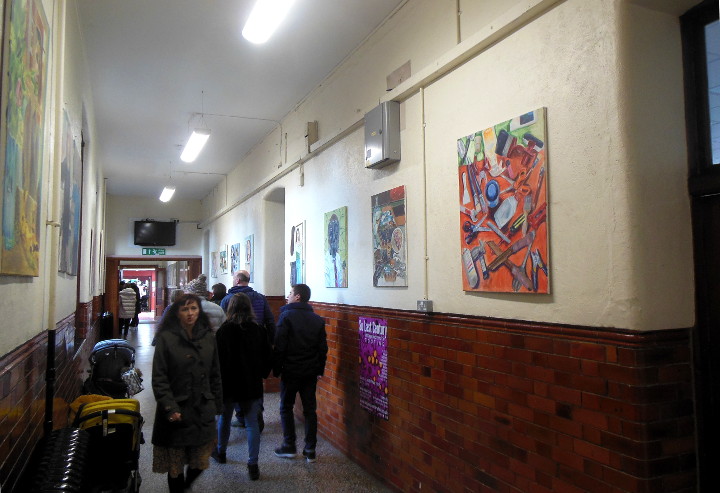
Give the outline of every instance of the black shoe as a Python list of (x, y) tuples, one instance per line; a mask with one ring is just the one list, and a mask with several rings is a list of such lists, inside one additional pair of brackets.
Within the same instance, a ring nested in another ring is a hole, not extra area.
[(275, 449), (275, 455), (279, 457), (286, 458), (295, 458), (297, 454), (296, 447), (288, 445), (283, 445), (280, 447)]
[(316, 454), (315, 450), (303, 450), (302, 454), (306, 459), (308, 463), (312, 463), (316, 462)]
[(259, 467), (257, 464), (247, 465), (248, 469), (248, 474), (250, 479), (254, 481), (259, 479), (260, 474), (259, 473)]
[(188, 468), (185, 476), (185, 480), (184, 485), (185, 489), (189, 489), (195, 480), (202, 474), (203, 470), (200, 469)]
[(221, 464), (225, 464), (227, 462), (226, 457), (226, 453), (220, 453), (215, 447), (211, 453), (211, 457), (213, 457), (217, 462)]

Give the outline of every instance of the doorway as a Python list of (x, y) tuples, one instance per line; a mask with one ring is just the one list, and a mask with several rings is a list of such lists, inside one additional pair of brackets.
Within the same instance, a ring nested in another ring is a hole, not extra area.
[(132, 256), (109, 256), (105, 258), (106, 278), (104, 304), (106, 310), (113, 314), (113, 322), (112, 337), (116, 339), (119, 335), (118, 306), (118, 288), (121, 277), (121, 269), (138, 268), (138, 264), (142, 262), (141, 268), (148, 270), (154, 269), (156, 277), (154, 298), (155, 304), (153, 318), (161, 315), (167, 301), (167, 279), (165, 266), (170, 262), (187, 262), (187, 275), (189, 279), (193, 279), (200, 275), (202, 268), (202, 256), (148, 256), (144, 257)]
[(714, 470), (715, 464), (713, 451), (720, 436), (720, 424), (717, 419), (720, 414), (720, 283), (720, 258), (717, 254), (720, 249), (720, 24), (718, 20), (718, 5), (716, 0), (705, 0), (681, 17), (685, 85), (686, 119), (689, 166), (689, 191), (691, 198), (695, 268), (696, 324), (693, 336), (693, 356), (698, 454), (698, 473), (699, 491), (720, 491), (720, 480)]

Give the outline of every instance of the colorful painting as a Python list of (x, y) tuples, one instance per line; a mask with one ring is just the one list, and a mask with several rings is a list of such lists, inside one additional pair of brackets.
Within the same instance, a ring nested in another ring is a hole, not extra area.
[(348, 271), (347, 216), (347, 207), (343, 206), (333, 211), (325, 213), (324, 225), (325, 239), (324, 243), (325, 261), (325, 287), (345, 288), (349, 286), (347, 277)]
[(362, 317), (359, 317), (359, 367), (360, 371), (359, 384), (360, 407), (374, 415), (387, 420), (389, 419), (389, 399), (387, 357), (387, 320)]
[(250, 275), (250, 282), (254, 282), (254, 235), (248, 235), (245, 240), (245, 257), (244, 268)]
[(228, 250), (227, 245), (224, 245), (218, 253), (219, 271), (220, 274), (227, 274), (229, 269), (228, 254)]
[(549, 293), (547, 175), (546, 108), (539, 108), (457, 140), (460, 214), (460, 246), (463, 289), (469, 291), (514, 293)]
[(61, 204), (62, 210), (61, 217), (59, 259), (58, 270), (74, 276), (78, 274), (79, 237), (80, 229), (81, 197), (82, 166), (78, 144), (72, 133), (72, 127), (67, 112), (63, 111), (64, 119), (61, 170), (61, 194), (62, 200)]
[(240, 254), (241, 244), (237, 243), (231, 245), (230, 250), (230, 273), (234, 275), (235, 272), (241, 270), (241, 252)]
[(374, 263), (373, 285), (377, 287), (390, 286), (407, 286), (407, 251), (405, 186), (400, 186), (373, 196), (371, 200), (372, 215), (373, 249)]
[(290, 254), (291, 259), (290, 266), (290, 281), (291, 285), (305, 283), (305, 221), (291, 228), (290, 237), (291, 235)]
[(220, 263), (219, 256), (219, 252), (212, 252), (210, 253), (211, 259), (211, 278), (217, 278), (219, 270)]
[(4, 165), (1, 175), (3, 182), (0, 188), (0, 202), (2, 206), (2, 235), (0, 247), (0, 274), (39, 276), (39, 253), (41, 206), (41, 186), (45, 128), (45, 104), (47, 88), (47, 65), (49, 36), (47, 21), (41, 0), (11, 0), (5, 4), (9, 10), (3, 33), (3, 72), (6, 76), (0, 115), (4, 146), (0, 151)]

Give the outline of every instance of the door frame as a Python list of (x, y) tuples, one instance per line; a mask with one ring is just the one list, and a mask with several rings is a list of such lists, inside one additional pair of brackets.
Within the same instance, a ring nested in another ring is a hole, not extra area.
[(105, 261), (106, 277), (104, 307), (113, 314), (113, 330), (112, 337), (115, 338), (119, 337), (119, 320), (117, 316), (118, 310), (118, 290), (120, 265), (122, 261), (154, 261), (158, 262), (179, 261), (188, 261), (188, 279), (196, 279), (202, 273), (202, 256), (196, 255), (174, 256), (106, 256)]

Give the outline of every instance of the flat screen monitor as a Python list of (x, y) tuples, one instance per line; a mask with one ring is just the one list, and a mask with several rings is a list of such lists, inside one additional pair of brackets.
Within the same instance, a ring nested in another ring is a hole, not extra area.
[(174, 246), (176, 243), (176, 222), (172, 221), (134, 221), (134, 244), (140, 246)]

